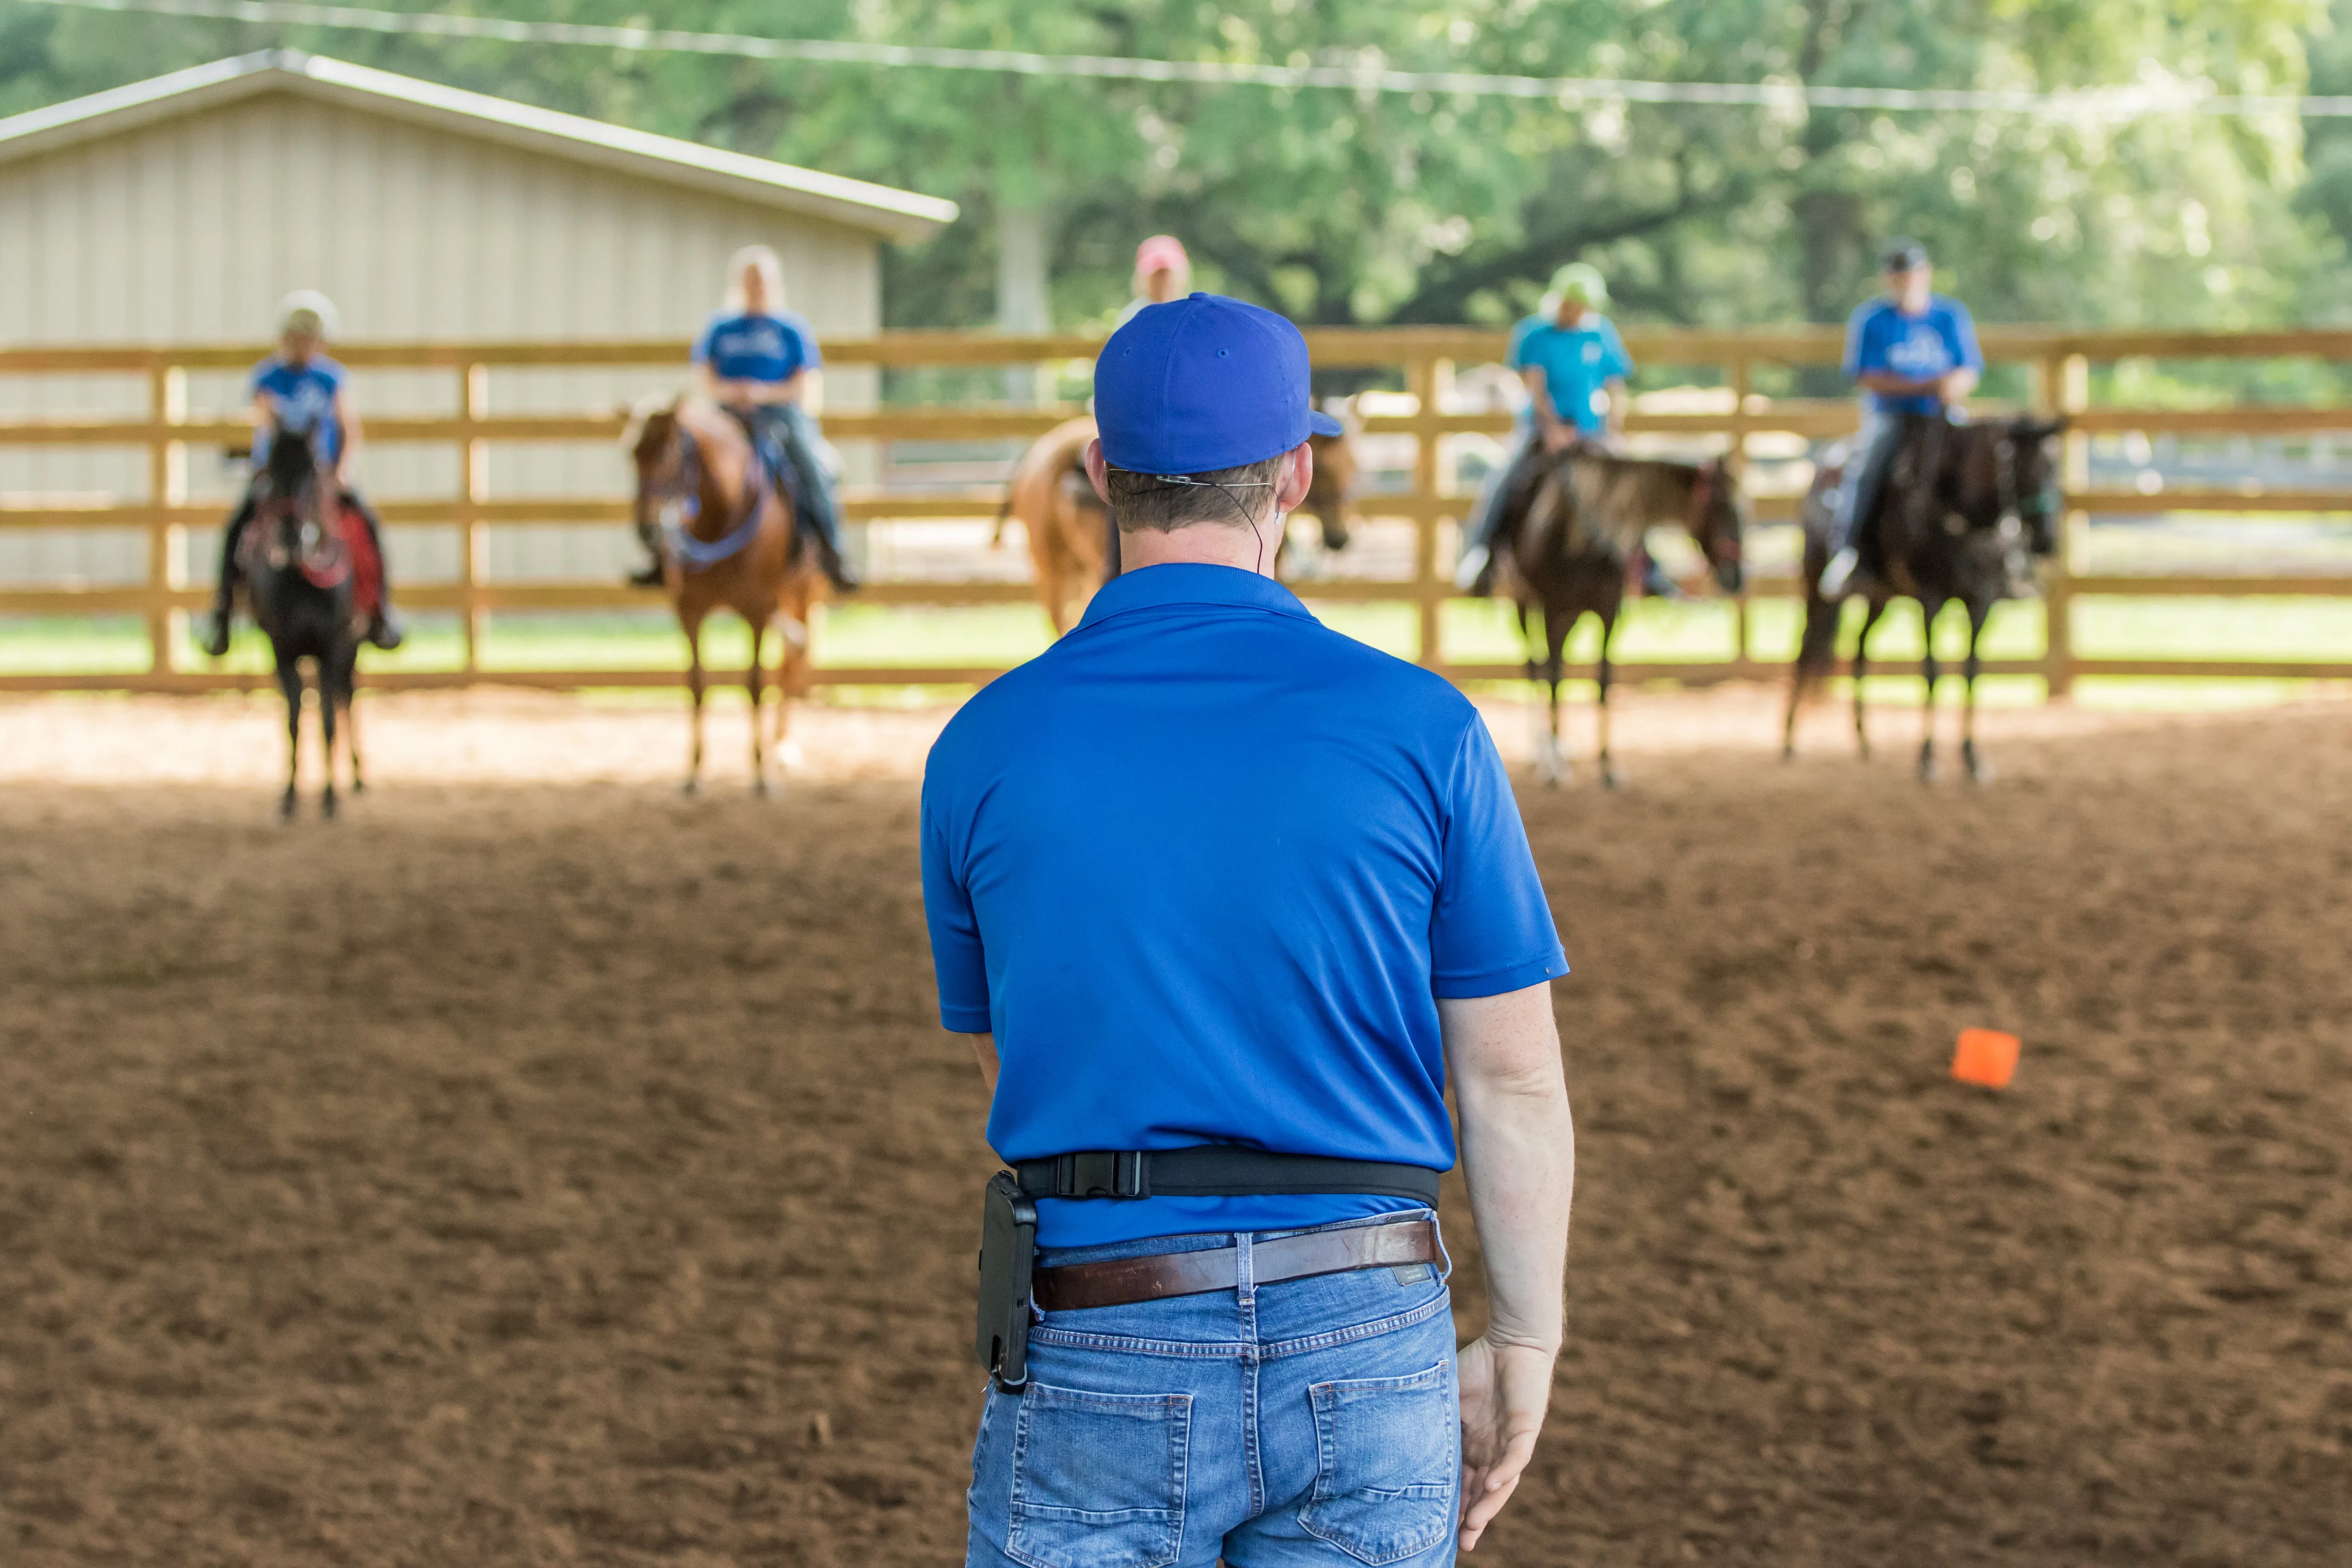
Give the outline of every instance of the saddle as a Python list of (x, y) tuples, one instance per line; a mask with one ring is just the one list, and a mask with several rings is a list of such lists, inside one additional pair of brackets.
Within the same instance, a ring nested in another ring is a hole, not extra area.
[(259, 566), (281, 571), (290, 564), (313, 586), (330, 591), (349, 581), (353, 584), (353, 609), (370, 617), (382, 612), (384, 574), (383, 563), (365, 518), (352, 500), (339, 493), (331, 525), (324, 530), (305, 531), (301, 549), (289, 560), (278, 558), (274, 510), (293, 502), (268, 497), (259, 498), (254, 521), (244, 531), (239, 551), (240, 564), (249, 576)]

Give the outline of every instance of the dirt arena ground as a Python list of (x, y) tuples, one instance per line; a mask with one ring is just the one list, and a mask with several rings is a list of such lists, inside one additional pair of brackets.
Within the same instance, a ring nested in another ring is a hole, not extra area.
[[(10, 1564), (906, 1564), (955, 1562), (978, 1376), (965, 1363), (983, 1096), (972, 1066), (936, 1027), (914, 869), (915, 771), (939, 711), (815, 711), (802, 729), (808, 766), (782, 800), (756, 803), (724, 775), (693, 802), (671, 787), (683, 721), (670, 709), (486, 695), (377, 699), (367, 718), (377, 786), (335, 826), (272, 825), (278, 721), (261, 702), (41, 701), (0, 705), (0, 1553)], [(2171, 721), (2052, 710), (1992, 715), (1993, 785), (1918, 787), (1890, 714), (1885, 761), (1857, 764), (1825, 720), (1797, 767), (1772, 761), (1766, 696), (1629, 700), (1625, 792), (1525, 790), (1522, 800), (1577, 973), (1557, 993), (1582, 1155), (1566, 1352), (1537, 1470), (1475, 1560), (1501, 1564), (2336, 1564), (2352, 1560), (2352, 703)], [(2024, 1064), (2006, 1093), (1964, 1089), (1945, 1075), (1957, 1029), (1976, 1024), (2021, 1034)], [(1455, 1205), (1464, 1327), (1479, 1320), (1475, 1245)]]

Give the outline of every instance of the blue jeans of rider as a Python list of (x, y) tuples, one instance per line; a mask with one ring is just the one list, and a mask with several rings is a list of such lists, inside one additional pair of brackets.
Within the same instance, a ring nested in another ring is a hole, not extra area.
[(973, 1463), (966, 1568), (1207, 1568), (1220, 1558), (1235, 1568), (1444, 1567), (1454, 1561), (1461, 1460), (1453, 1321), (1445, 1282), (1431, 1265), (1374, 1268), (1257, 1286), (1248, 1282), (1251, 1247), (1285, 1232), (1165, 1238), (1041, 1255), (1040, 1267), (1231, 1245), (1237, 1248), (1242, 1289), (1045, 1316), (1032, 1329), (1028, 1386), (1018, 1395), (988, 1389)]

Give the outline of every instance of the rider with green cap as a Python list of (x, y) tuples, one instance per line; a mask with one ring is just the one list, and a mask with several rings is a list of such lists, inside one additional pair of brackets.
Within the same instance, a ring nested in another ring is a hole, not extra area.
[(1465, 526), (1465, 544), (1455, 581), (1465, 591), (1483, 595), (1492, 589), (1493, 565), (1491, 546), (1502, 521), (1522, 510), (1541, 471), (1541, 458), (1583, 441), (1611, 440), (1622, 430), (1626, 402), (1624, 380), (1634, 367), (1615, 328), (1601, 311), (1609, 300), (1605, 279), (1596, 268), (1576, 261), (1557, 269), (1537, 313), (1519, 322), (1511, 334), (1505, 363), (1520, 374), (1529, 394), (1529, 407), (1510, 437), (1500, 461), (1489, 470)]

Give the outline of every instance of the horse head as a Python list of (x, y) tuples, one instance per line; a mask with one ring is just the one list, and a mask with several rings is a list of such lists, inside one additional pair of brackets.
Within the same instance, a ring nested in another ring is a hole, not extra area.
[(1359, 467), (1353, 438), (1361, 432), (1350, 399), (1336, 398), (1326, 401), (1324, 410), (1340, 420), (1346, 431), (1339, 437), (1310, 436), (1309, 441), (1314, 461), (1314, 473), (1308, 492), (1298, 509), (1316, 516), (1320, 525), (1323, 546), (1330, 552), (1345, 548), (1350, 541), (1347, 517)]
[(1730, 594), (1738, 594), (1744, 583), (1743, 542), (1748, 509), (1736, 469), (1727, 458), (1716, 458), (1699, 465), (1693, 485), (1688, 531), (1706, 559), (1721, 590)]
[(2057, 523), (2063, 509), (2058, 464), (2049, 444), (2065, 429), (2064, 418), (2042, 419), (2024, 416), (2008, 422), (1998, 436), (1999, 502), (2003, 519), (2013, 515), (2028, 530), (2034, 555), (2046, 557), (2057, 548)]
[(621, 437), (624, 449), (628, 452), (635, 473), (635, 520), (642, 531), (661, 527), (664, 513), (681, 504), (690, 505), (698, 488), (690, 472), (689, 446), (679, 413), (683, 396), (643, 402), (635, 408)]
[(315, 547), (327, 515), (328, 473), (323, 458), (315, 446), (311, 428), (273, 424), (257, 489), (260, 516), (267, 521), (272, 551), (283, 558), (306, 555)]

